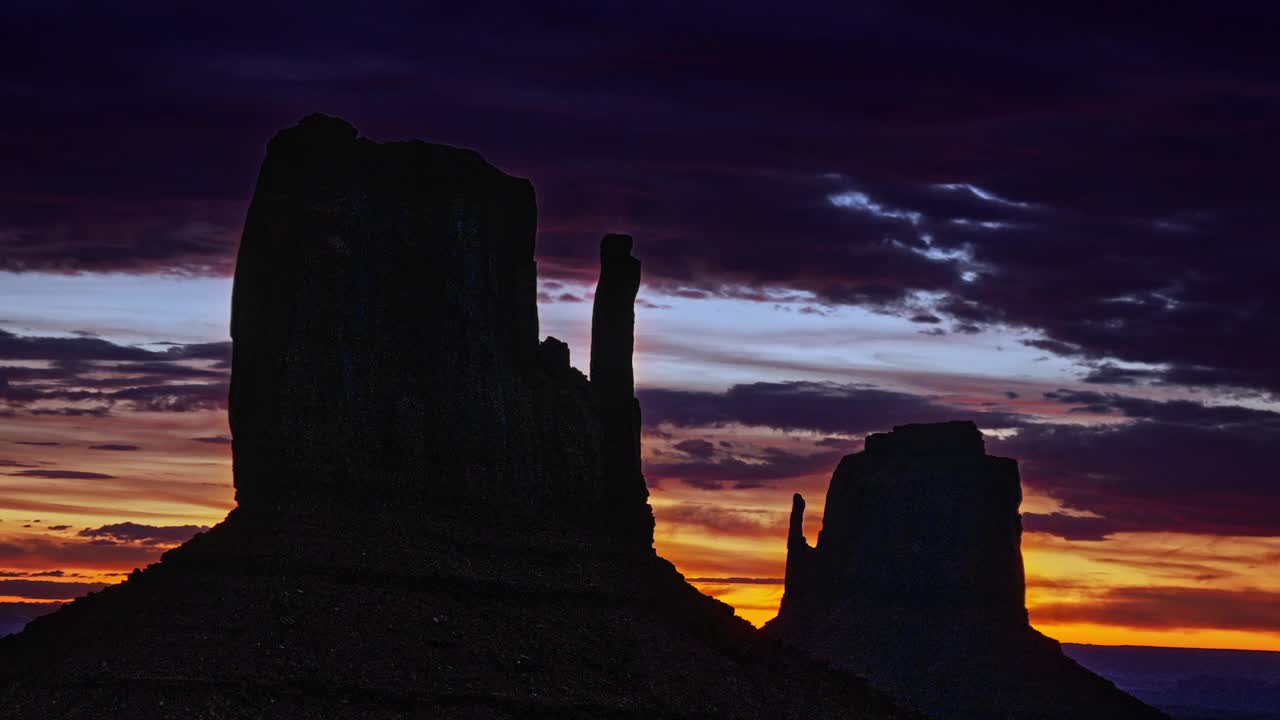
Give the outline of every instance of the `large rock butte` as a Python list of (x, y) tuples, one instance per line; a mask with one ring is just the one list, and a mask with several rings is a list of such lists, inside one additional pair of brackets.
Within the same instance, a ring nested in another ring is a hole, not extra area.
[(0, 641), (0, 704), (7, 718), (895, 718), (904, 714), (860, 679), (826, 667), (759, 634), (726, 606), (695, 591), (652, 547), (653, 522), (639, 465), (639, 425), (630, 360), (639, 265), (625, 236), (605, 237), (594, 321), (590, 381), (571, 366), (565, 343), (538, 339), (534, 257), (535, 201), (530, 183), (498, 172), (474, 152), (418, 142), (374, 144), (341, 120), (315, 115), (270, 142), (247, 220), (236, 272), (232, 317), (234, 346), (231, 415), (237, 507), (227, 519), (121, 584), (77, 601)]
[(981, 431), (970, 421), (898, 426), (892, 432), (869, 435), (862, 452), (844, 457), (834, 472), (829, 489), (817, 546), (809, 546), (803, 531), (804, 499), (795, 495), (789, 531), (784, 595), (778, 616), (765, 625), (765, 632), (861, 675), (907, 704), (943, 720), (1118, 718), (1152, 719), (1165, 717), (1063, 655), (1058, 643), (1030, 627), (1026, 608), (1020, 520), (1021, 486), (1016, 461), (987, 455)]

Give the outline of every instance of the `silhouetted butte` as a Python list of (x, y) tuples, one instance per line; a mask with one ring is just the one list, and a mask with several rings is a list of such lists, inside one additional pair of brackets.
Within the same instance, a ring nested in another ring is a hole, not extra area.
[(822, 666), (758, 634), (726, 606), (695, 591), (652, 547), (652, 518), (639, 465), (639, 428), (630, 359), (639, 265), (625, 236), (605, 237), (594, 321), (591, 382), (569, 364), (568, 346), (552, 337), (539, 342), (534, 251), (536, 208), (531, 184), (498, 171), (474, 152), (420, 142), (373, 143), (341, 120), (314, 114), (270, 141), (244, 229), (234, 287), (231, 411), (237, 507), (227, 519), (121, 584), (72, 603), (0, 642), (0, 705), (8, 718), (664, 718), (892, 718), (903, 714), (858, 678)]
[(1021, 553), (1020, 480), (1016, 461), (987, 455), (982, 434), (971, 421), (897, 426), (892, 432), (869, 435), (863, 451), (842, 458), (831, 479), (818, 543), (810, 547), (803, 534), (804, 499), (795, 495), (790, 525), (784, 596), (778, 616), (765, 625), (765, 632), (861, 675), (902, 702), (943, 720), (1119, 718), (1153, 719), (1166, 717), (1064, 656), (1058, 642), (1031, 628), (1025, 606), (1025, 582)]

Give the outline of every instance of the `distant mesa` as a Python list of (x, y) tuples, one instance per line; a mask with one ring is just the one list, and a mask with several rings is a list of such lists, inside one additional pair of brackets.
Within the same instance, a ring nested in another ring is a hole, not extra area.
[(787, 543), (785, 590), (779, 614), (765, 626), (765, 632), (870, 679), (874, 685), (941, 720), (975, 720), (991, 718), (1161, 718), (1166, 717), (1065, 657), (1058, 643), (1029, 626), (1021, 552), (1020, 479), (1015, 460), (986, 455), (982, 434), (971, 421), (897, 426), (890, 432), (868, 436), (864, 451), (844, 457), (832, 476), (817, 545), (810, 547), (803, 533), (804, 498), (795, 495)]
[(70, 604), (0, 642), (0, 702), (6, 718), (869, 718), (911, 717), (864, 682), (759, 634), (727, 606), (695, 591), (653, 548), (653, 522), (640, 469), (640, 428), (631, 363), (635, 298), (641, 271), (626, 235), (604, 238), (592, 331), (591, 380), (571, 366), (568, 346), (552, 337), (539, 341), (534, 253), (536, 205), (530, 182), (501, 173), (475, 152), (422, 142), (374, 143), (340, 119), (314, 114), (270, 141), (246, 221), (233, 290), (230, 418), (237, 506), (226, 519), (120, 584)]

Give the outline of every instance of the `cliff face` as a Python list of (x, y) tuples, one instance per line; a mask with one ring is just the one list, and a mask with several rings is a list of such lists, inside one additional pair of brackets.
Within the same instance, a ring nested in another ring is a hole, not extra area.
[(591, 381), (570, 366), (568, 347), (552, 337), (538, 343), (533, 245), (536, 207), (529, 183), (502, 174), (472, 152), (422, 143), (375, 144), (340, 120), (314, 115), (271, 141), (246, 225), (234, 284), (231, 421), (238, 507), (221, 523), (116, 587), (88, 596), (0, 641), (0, 703), (11, 718), (259, 718), (902, 717), (898, 709), (855, 677), (830, 670), (759, 635), (726, 606), (698, 593), (652, 549), (653, 522), (640, 469), (639, 422), (631, 363), (634, 301), (641, 270), (625, 235), (604, 238), (592, 332)]
[[(340, 120), (315, 116), (271, 140), (250, 210), (238, 259), (232, 312), (233, 362), (230, 421), (234, 439), (235, 481), (240, 513), (277, 519), (281, 514), (423, 513), (494, 521), (579, 526), (604, 521), (608, 483), (627, 483), (601, 456), (600, 402), (568, 361), (567, 347), (550, 338), (539, 348), (533, 251), (536, 215), (533, 187), (526, 181), (505, 175), (470, 151), (418, 142), (379, 144), (357, 137), (355, 129)], [(622, 287), (603, 298), (601, 335), (631, 335), (618, 314), (630, 312), (635, 290)], [(617, 375), (631, 375), (630, 353), (604, 362)], [(637, 464), (628, 480), (643, 487)], [(652, 536), (630, 539), (647, 546)]]
[(982, 435), (971, 422), (898, 426), (890, 433), (870, 435), (862, 452), (844, 457), (832, 476), (819, 541), (811, 548), (803, 535), (804, 499), (796, 494), (789, 528), (785, 593), (778, 616), (765, 626), (766, 632), (870, 679), (875, 685), (939, 718), (1155, 718), (1164, 717), (1065, 657), (1056, 642), (1035, 631), (1028, 623), (1021, 551), (1020, 482), (1016, 461), (986, 455)]

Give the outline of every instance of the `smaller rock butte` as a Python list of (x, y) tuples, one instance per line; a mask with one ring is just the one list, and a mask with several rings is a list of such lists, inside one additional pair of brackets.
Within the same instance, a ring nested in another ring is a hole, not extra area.
[(1160, 714), (1064, 656), (1058, 643), (1033, 629), (1028, 622), (1021, 551), (1020, 480), (1016, 461), (987, 455), (982, 434), (971, 421), (897, 426), (892, 432), (869, 435), (862, 452), (843, 457), (831, 478), (819, 541), (811, 548), (803, 533), (804, 499), (795, 494), (788, 533), (785, 590), (778, 616), (765, 625), (765, 632), (861, 675), (906, 703), (944, 720), (1006, 718), (1163, 718)]

